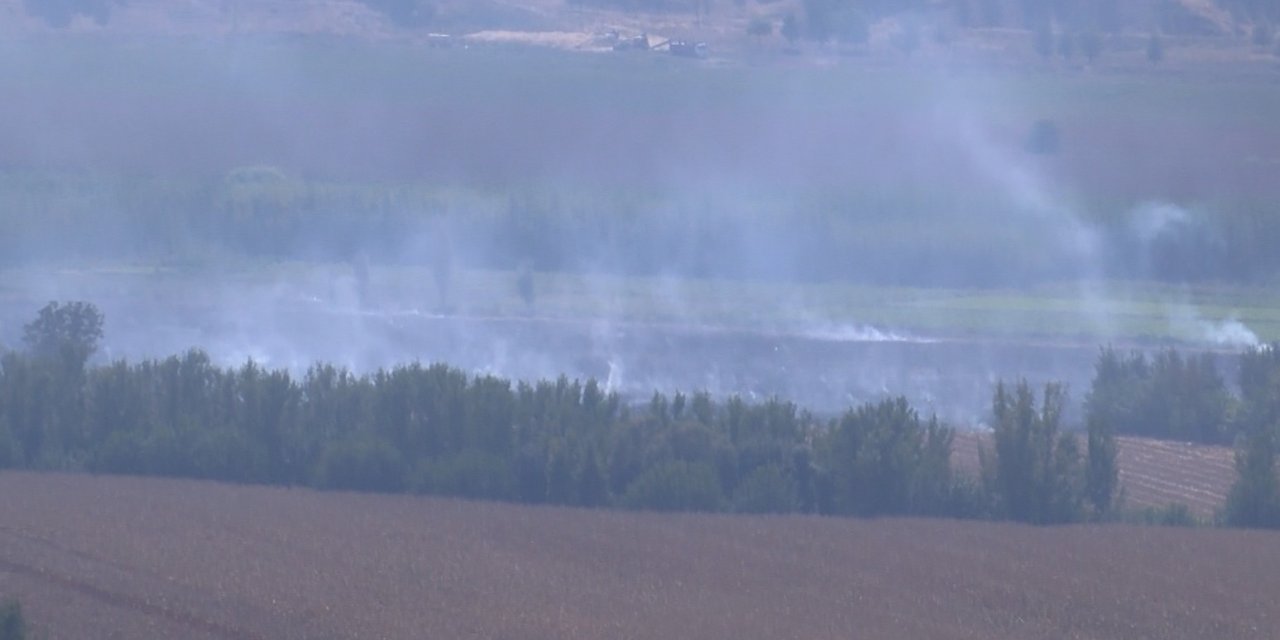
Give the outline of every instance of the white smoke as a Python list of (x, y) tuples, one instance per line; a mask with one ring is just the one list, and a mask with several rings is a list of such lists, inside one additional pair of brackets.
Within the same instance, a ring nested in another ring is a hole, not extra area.
[(866, 325), (846, 324), (832, 324), (814, 328), (805, 332), (804, 336), (811, 339), (838, 342), (896, 342), (927, 343), (936, 342), (936, 339), (916, 336), (908, 333), (890, 330), (885, 330)]
[(1231, 316), (1221, 319), (1207, 319), (1195, 307), (1188, 303), (1182, 303), (1172, 307), (1169, 312), (1169, 326), (1171, 334), (1193, 341), (1221, 347), (1236, 348), (1258, 347), (1261, 343), (1256, 333), (1239, 320)]

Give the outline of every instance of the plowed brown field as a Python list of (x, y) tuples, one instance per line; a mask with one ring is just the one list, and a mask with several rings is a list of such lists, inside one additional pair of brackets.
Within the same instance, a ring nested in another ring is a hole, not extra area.
[(572, 638), (984, 638), (1274, 638), (1280, 630), (1280, 536), (1275, 533), (1115, 526), (1036, 528), (1007, 524), (917, 520), (869, 521), (792, 517), (673, 516), (573, 510), (237, 486), (171, 480), (0, 473), (0, 595), (20, 597), (35, 624), (53, 639), (114, 638)]
[[(1207, 520), (1212, 519), (1216, 511), (1222, 508), (1231, 485), (1235, 481), (1234, 453), (1230, 447), (1204, 445), (1120, 436), (1118, 457), (1124, 506), (1130, 508), (1163, 507), (1175, 502), (1185, 504), (1196, 517)], [(975, 474), (980, 468), (978, 448), (988, 437), (978, 432), (957, 432), (953, 449), (953, 463), (960, 472)]]

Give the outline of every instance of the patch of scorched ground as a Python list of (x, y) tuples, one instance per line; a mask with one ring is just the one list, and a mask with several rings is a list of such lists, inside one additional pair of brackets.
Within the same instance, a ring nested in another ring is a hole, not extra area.
[(809, 638), (1271, 638), (1280, 617), (1280, 537), (1274, 533), (1105, 526), (1047, 528), (934, 520), (858, 520), (803, 517), (676, 516), (514, 506), (398, 496), (356, 495), (172, 480), (18, 473), (0, 474), (0, 595), (21, 597), (35, 625), (53, 638)]

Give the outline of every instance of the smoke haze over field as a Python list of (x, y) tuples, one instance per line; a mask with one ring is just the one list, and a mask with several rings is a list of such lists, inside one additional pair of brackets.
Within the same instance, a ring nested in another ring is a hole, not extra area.
[[(786, 397), (824, 411), (898, 392), (953, 419), (977, 420), (996, 378), (1064, 379), (1082, 394), (1098, 341), (1173, 337), (1226, 348), (1258, 344), (1243, 318), (1202, 315), (1184, 296), (1173, 300), (1156, 332), (1124, 334), (1112, 304), (1115, 278), (1183, 283), (1227, 277), (1246, 284), (1272, 277), (1275, 260), (1235, 226), (1249, 219), (1224, 213), (1278, 195), (1234, 150), (1215, 144), (1219, 122), (1259, 123), (1232, 100), (1195, 112), (1165, 100), (1166, 86), (1118, 99), (1116, 79), (972, 69), (714, 66), (664, 57), (615, 57), (504, 48), (430, 49), (407, 44), (301, 38), (131, 39), (48, 37), (0, 43), (0, 82), (12, 89), (0, 110), (0, 261), (5, 266), (0, 341), (16, 347), (21, 324), (47, 299), (87, 299), (107, 312), (106, 356), (139, 358), (201, 347), (222, 363), (254, 360), (299, 371), (318, 359), (365, 371), (420, 358), (518, 378), (591, 375), (636, 398), (661, 388)], [(967, 324), (964, 308), (877, 302), (873, 293), (841, 308), (839, 287), (1033, 291), (1066, 286), (1079, 327), (1036, 327), (1028, 309), (1002, 308), (1019, 335), (985, 319)], [(1061, 150), (1033, 154), (1027, 139), (1035, 121), (1048, 119), (1062, 132)], [(1280, 147), (1280, 132), (1270, 123), (1250, 143), (1259, 154)]]

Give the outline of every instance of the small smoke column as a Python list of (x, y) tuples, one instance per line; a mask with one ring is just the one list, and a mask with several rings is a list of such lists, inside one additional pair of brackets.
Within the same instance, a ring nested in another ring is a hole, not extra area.
[(839, 342), (894, 342), (927, 343), (935, 342), (935, 339), (917, 336), (908, 333), (877, 328), (872, 326), (851, 324), (834, 324), (816, 327), (803, 333), (805, 337), (816, 340)]
[(1169, 325), (1171, 333), (1188, 339), (1222, 347), (1237, 348), (1258, 347), (1261, 343), (1255, 332), (1233, 316), (1219, 320), (1205, 319), (1195, 307), (1187, 303), (1181, 303), (1171, 308), (1169, 314)]

